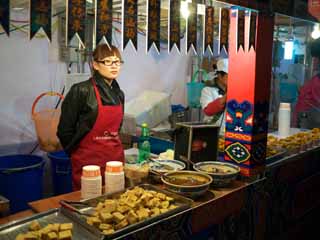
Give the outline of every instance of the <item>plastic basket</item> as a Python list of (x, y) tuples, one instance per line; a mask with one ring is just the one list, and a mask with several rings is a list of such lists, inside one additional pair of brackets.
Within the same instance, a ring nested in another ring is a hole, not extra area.
[(35, 100), (32, 106), (32, 110), (31, 114), (35, 125), (35, 128), (39, 144), (41, 150), (48, 152), (52, 152), (60, 150), (61, 146), (59, 140), (56, 135), (58, 125), (60, 117), (61, 111), (60, 109), (48, 109), (37, 112), (35, 110), (36, 105), (41, 98), (45, 96), (57, 96), (63, 99), (64, 97), (60, 93), (54, 92), (47, 92), (38, 96)]
[(198, 70), (193, 74), (191, 82), (187, 83), (187, 93), (188, 105), (193, 108), (199, 108), (201, 107), (200, 100), (202, 90), (204, 87), (204, 83), (195, 81), (199, 73), (202, 72), (205, 80), (206, 79), (208, 78), (207, 72), (205, 70), (201, 69), (199, 70)]

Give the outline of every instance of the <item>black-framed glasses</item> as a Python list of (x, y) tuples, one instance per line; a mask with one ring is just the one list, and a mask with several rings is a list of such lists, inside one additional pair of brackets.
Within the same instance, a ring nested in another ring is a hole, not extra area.
[(111, 61), (113, 60), (96, 60), (96, 62), (104, 64), (106, 66), (112, 66), (114, 64), (117, 66), (119, 66), (124, 63), (123, 61), (119, 60)]

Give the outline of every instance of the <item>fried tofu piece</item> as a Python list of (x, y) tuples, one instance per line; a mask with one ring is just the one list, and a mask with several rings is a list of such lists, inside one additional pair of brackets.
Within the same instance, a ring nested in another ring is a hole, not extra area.
[(114, 221), (117, 223), (119, 223), (126, 217), (124, 215), (119, 212), (116, 212), (112, 213)]
[(106, 210), (110, 213), (116, 211), (117, 205), (117, 204), (116, 200), (108, 199), (106, 199), (104, 203), (105, 208), (104, 209), (105, 212)]
[(174, 198), (168, 196), (167, 195), (165, 200), (171, 202), (175, 201), (174, 200)]
[(108, 223), (112, 222), (113, 218), (113, 215), (111, 213), (105, 212), (100, 212), (99, 216), (102, 222), (104, 223)]
[(72, 230), (73, 228), (73, 223), (64, 223), (60, 225), (60, 231)]
[(114, 233), (115, 232), (114, 229), (110, 229), (108, 230), (103, 230), (103, 234), (109, 235)]
[(138, 220), (138, 215), (132, 210), (130, 210), (126, 217), (129, 223), (132, 224), (136, 223)]
[(113, 226), (110, 224), (100, 224), (99, 229), (103, 231), (104, 230), (108, 230), (113, 229)]
[(162, 214), (170, 210), (168, 209), (160, 209), (160, 213)]
[(41, 227), (38, 221), (36, 220), (34, 220), (34, 222), (33, 220), (29, 226), (29, 231), (36, 231), (41, 229)]
[(69, 230), (65, 230), (67, 231), (63, 231), (59, 232), (58, 236), (58, 240), (71, 240), (72, 238), (72, 232)]
[(156, 216), (160, 214), (160, 209), (158, 208), (154, 208), (152, 209), (151, 210), (152, 216)]
[(58, 233), (60, 228), (60, 224), (58, 223), (56, 223), (52, 225), (52, 231)]
[(49, 240), (57, 240), (58, 238), (58, 236), (56, 232), (52, 232), (48, 233), (48, 234), (46, 239)]
[(91, 222), (93, 226), (100, 227), (98, 226), (102, 223), (101, 220), (97, 217), (91, 217), (90, 220), (90, 224)]
[(119, 206), (117, 207), (117, 211), (123, 214), (129, 211), (130, 209), (131, 208), (126, 205), (122, 205), (124, 206)]
[(122, 220), (122, 221), (115, 225), (115, 228), (116, 230), (121, 229), (127, 226), (128, 225), (128, 221), (125, 219)]
[(171, 210), (177, 208), (177, 206), (173, 204), (171, 204), (168, 209)]
[(142, 208), (138, 210), (137, 213), (139, 221), (141, 221), (149, 217), (150, 210), (145, 208)]
[(29, 232), (24, 235), (24, 240), (38, 240), (38, 236), (34, 233), (33, 232)]
[(152, 199), (146, 203), (146, 206), (150, 208), (158, 207), (160, 204), (160, 199), (158, 198), (154, 198)]
[(48, 235), (51, 231), (51, 227), (47, 227), (46, 225), (46, 227), (38, 231), (40, 239), (42, 240), (46, 240)]
[(169, 201), (163, 201), (162, 203), (161, 201), (161, 205), (160, 203), (161, 208), (165, 209), (169, 207), (170, 204)]
[(157, 193), (156, 196), (158, 198), (161, 200), (166, 200), (166, 196), (167, 197), (165, 194), (161, 193)]
[(17, 235), (15, 239), (16, 240), (24, 240), (25, 238), (24, 239), (24, 234), (21, 233)]
[(99, 211), (105, 207), (105, 204), (101, 202), (99, 202), (95, 208), (96, 211)]

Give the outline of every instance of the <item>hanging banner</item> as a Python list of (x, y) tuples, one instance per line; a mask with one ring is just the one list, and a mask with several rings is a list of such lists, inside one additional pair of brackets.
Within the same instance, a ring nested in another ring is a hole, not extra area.
[(74, 36), (75, 35), (77, 36), (81, 44), (84, 46), (85, 36), (85, 27), (86, 7), (86, 0), (67, 0), (67, 19), (66, 23), (67, 25), (66, 29), (67, 29), (66, 34), (67, 44), (66, 42), (67, 46)]
[(30, 40), (33, 38), (40, 28), (44, 29), (43, 30), (46, 34), (51, 43), (51, 0), (30, 0)]
[(250, 51), (250, 50), (252, 46), (255, 51), (256, 45), (256, 27), (257, 13), (255, 12), (251, 12), (250, 16), (250, 20), (249, 37), (249, 46), (248, 50)]
[(223, 8), (221, 8), (220, 11), (220, 24), (219, 28), (220, 28), (219, 32), (220, 48), (220, 52), (224, 47), (227, 52), (228, 50), (228, 46), (229, 24), (230, 26), (229, 17), (229, 9)]
[(100, 1), (95, 1), (96, 3), (96, 17), (95, 21), (96, 39), (96, 45), (98, 45), (101, 40), (104, 39), (110, 45), (112, 45), (112, 0), (98, 0)]
[(169, 9), (170, 13), (169, 14), (169, 30), (168, 28), (169, 36), (169, 52), (171, 51), (174, 45), (175, 45), (179, 52), (180, 50), (180, 6), (181, 2), (179, 1), (174, 0), (170, 0), (169, 5), (170, 3)]
[(308, 0), (308, 10), (310, 14), (318, 19), (319, 22), (320, 20), (320, 0)]
[(147, 27), (148, 31), (147, 44), (147, 51), (149, 51), (153, 43), (159, 53), (160, 51), (160, 13), (161, 7), (160, 9), (161, 0), (148, 0), (148, 23)]
[(187, 20), (187, 51), (188, 53), (191, 47), (191, 45), (196, 53), (197, 51), (197, 5), (196, 1), (193, 1), (192, 3), (188, 5), (189, 7), (189, 16)]
[(237, 48), (238, 52), (241, 46), (244, 51), (245, 49), (245, 11), (243, 10), (238, 10), (238, 14), (237, 29)]
[(205, 40), (204, 45), (204, 52), (208, 49), (211, 53), (212, 54), (213, 54), (214, 46), (214, 7), (206, 7), (205, 23), (205, 27), (204, 40)]
[(137, 49), (137, 23), (138, 3), (137, 5), (138, 0), (123, 0), (123, 4), (122, 9), (123, 10), (122, 15), (122, 34), (123, 44), (122, 48), (125, 49), (130, 40), (133, 45), (136, 51)]
[(0, 0), (0, 24), (8, 36), (10, 35), (10, 25), (9, 27), (10, 19), (10, 0)]

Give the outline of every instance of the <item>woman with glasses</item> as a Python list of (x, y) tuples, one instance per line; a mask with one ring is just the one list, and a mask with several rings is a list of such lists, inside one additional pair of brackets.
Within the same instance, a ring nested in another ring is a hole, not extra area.
[(82, 167), (86, 165), (99, 165), (104, 174), (106, 161), (124, 161), (124, 154), (122, 145), (119, 137), (119, 133), (123, 119), (124, 105), (124, 94), (117, 83), (116, 78), (118, 77), (122, 62), (121, 56), (119, 51), (116, 47), (103, 44), (97, 46), (93, 53), (93, 60), (92, 64), (94, 70), (93, 75), (89, 80), (75, 84), (71, 88), (64, 100), (61, 109), (61, 115), (57, 135), (64, 149), (71, 157), (72, 167), (73, 190), (79, 190), (81, 187), (81, 181)]

